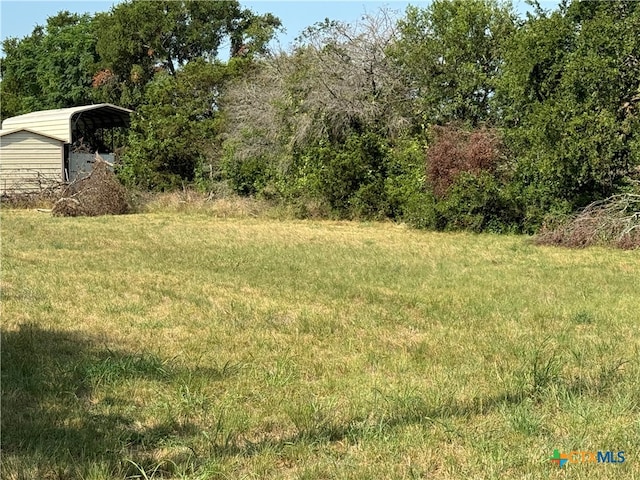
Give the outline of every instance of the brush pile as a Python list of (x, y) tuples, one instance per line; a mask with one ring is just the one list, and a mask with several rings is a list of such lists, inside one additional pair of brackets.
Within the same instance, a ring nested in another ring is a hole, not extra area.
[(627, 193), (613, 196), (601, 201), (593, 202), (576, 215), (554, 227), (544, 226), (535, 241), (539, 244), (564, 246), (575, 248), (582, 248), (594, 245), (603, 245), (626, 249), (640, 248), (640, 194)]
[(89, 175), (68, 185), (65, 189), (60, 199), (54, 204), (52, 211), (53, 216), (86, 216), (115, 215), (127, 213), (129, 208), (126, 189), (119, 182), (109, 164), (96, 154), (92, 170)]

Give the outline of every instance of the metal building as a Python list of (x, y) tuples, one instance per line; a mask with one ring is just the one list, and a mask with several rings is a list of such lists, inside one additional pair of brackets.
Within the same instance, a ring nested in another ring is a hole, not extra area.
[(129, 127), (131, 110), (109, 104), (97, 104), (68, 108), (33, 112), (4, 120), (0, 132), (0, 194), (20, 193), (37, 191), (52, 185), (74, 180), (90, 172), (96, 151), (108, 162), (114, 163), (117, 137), (116, 129)]

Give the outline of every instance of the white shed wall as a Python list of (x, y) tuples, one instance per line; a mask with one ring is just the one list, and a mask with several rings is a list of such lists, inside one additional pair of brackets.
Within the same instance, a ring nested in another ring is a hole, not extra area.
[(63, 181), (63, 142), (32, 132), (22, 130), (0, 136), (0, 194), (34, 192)]

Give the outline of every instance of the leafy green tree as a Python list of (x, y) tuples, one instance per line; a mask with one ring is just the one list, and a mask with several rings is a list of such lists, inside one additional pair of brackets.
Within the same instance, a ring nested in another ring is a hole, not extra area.
[(193, 181), (198, 173), (205, 169), (210, 172), (217, 156), (216, 139), (222, 119), (217, 108), (219, 92), (228, 74), (227, 66), (219, 62), (210, 63), (202, 59), (191, 61), (173, 76), (166, 72), (156, 74), (146, 89), (143, 102), (133, 114), (129, 147), (119, 172), (120, 176), (126, 183), (150, 189), (163, 190)]
[(559, 87), (566, 59), (573, 49), (575, 41), (573, 27), (566, 17), (567, 4), (563, 4), (558, 10), (548, 13), (538, 7), (507, 41), (504, 51), (504, 63), (496, 94), (497, 102), (500, 106), (501, 123), (509, 127), (518, 125), (524, 115), (530, 113), (534, 106), (553, 97)]
[(2, 80), (0, 87), (2, 118), (37, 110), (68, 107), (83, 104), (90, 103), (92, 96), (92, 75), (98, 58), (95, 48), (96, 43), (91, 16), (61, 12), (55, 16), (49, 18), (45, 27), (37, 26), (31, 35), (22, 39), (10, 38), (3, 42), (5, 56), (2, 60)]
[[(281, 22), (272, 15), (257, 16), (248, 10), (242, 10), (237, 1), (219, 2), (173, 1), (131, 1), (116, 5), (110, 12), (97, 15), (98, 37), (97, 49), (101, 56), (101, 70), (94, 78), (95, 96), (104, 100), (113, 101), (135, 109), (129, 141), (130, 146), (119, 172), (121, 178), (128, 183), (152, 189), (168, 189), (185, 182), (212, 178), (217, 164), (217, 137), (222, 119), (219, 98), (228, 79), (241, 74), (252, 61), (253, 56), (261, 54)], [(225, 64), (216, 60), (220, 46), (227, 40), (231, 41), (233, 58)]]
[(636, 170), (640, 157), (640, 127), (638, 113), (640, 93), (640, 6), (636, 2), (611, 1), (607, 2), (576, 2), (565, 4), (550, 14), (540, 11), (529, 19), (514, 37), (507, 53), (502, 83), (497, 98), (501, 101), (507, 140), (516, 164), (514, 191), (522, 205), (529, 228), (536, 228), (550, 211), (568, 212), (610, 195), (625, 186)]
[[(224, 90), (229, 79), (243, 74), (257, 56), (262, 55), (281, 22), (271, 14), (259, 16), (241, 7), (237, 1), (214, 2), (192, 1), (134, 1), (117, 4), (110, 12), (98, 15), (96, 19), (98, 33), (97, 50), (101, 57), (101, 71), (94, 77), (95, 97), (116, 102), (135, 109), (129, 142), (130, 146), (119, 174), (126, 182), (153, 189), (164, 189), (195, 180), (212, 179), (218, 168), (216, 157), (219, 129), (224, 117), (221, 113), (219, 97)], [(226, 40), (231, 44), (231, 58), (226, 64), (217, 60), (219, 49)]]
[(491, 100), (496, 88), (496, 83), (503, 61), (503, 51), (505, 43), (516, 29), (516, 17), (509, 3), (501, 4), (494, 0), (435, 0), (425, 8), (411, 6), (407, 8), (406, 15), (399, 23), (400, 38), (389, 50), (396, 61), (403, 77), (410, 87), (414, 101), (416, 121), (422, 124), (445, 124), (455, 120), (475, 125), (495, 118), (499, 114), (491, 109)]
[(97, 15), (96, 19), (98, 40), (96, 47), (101, 59), (102, 68), (112, 73), (119, 82), (124, 93), (136, 86), (146, 85), (158, 71), (165, 71), (172, 76), (176, 76), (178, 69), (194, 59), (214, 60), (218, 55), (220, 47), (227, 38), (231, 45), (231, 56), (246, 55), (250, 53), (262, 52), (276, 29), (280, 27), (280, 20), (270, 14), (259, 16), (246, 9), (242, 9), (237, 1), (173, 1), (161, 0), (155, 1), (133, 0), (117, 4), (110, 12)]
[(0, 110), (2, 119), (39, 109), (41, 105), (41, 88), (37, 81), (35, 73), (38, 67), (38, 62), (40, 47), (44, 33), (44, 28), (39, 26), (35, 28), (31, 35), (21, 40), (14, 38), (9, 38), (3, 41), (3, 48), (6, 56), (2, 58), (0, 70), (2, 77), (0, 84)]

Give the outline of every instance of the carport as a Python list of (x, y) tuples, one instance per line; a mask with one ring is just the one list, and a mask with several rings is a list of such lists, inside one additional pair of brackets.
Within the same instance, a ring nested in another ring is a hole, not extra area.
[[(12, 190), (24, 191), (23, 185), (33, 185), (33, 182), (24, 182), (21, 175), (44, 177), (39, 170), (38, 153), (30, 150), (30, 145), (36, 145), (35, 138), (39, 139), (42, 145), (42, 137), (51, 138), (63, 143), (59, 178), (52, 178), (50, 169), (47, 178), (52, 181), (65, 182), (72, 181), (90, 172), (96, 151), (108, 162), (113, 164), (117, 159), (118, 142), (122, 140), (124, 129), (129, 127), (131, 110), (111, 104), (96, 104), (61, 109), (38, 111), (6, 119), (2, 123), (0, 134), (0, 188), (4, 194)], [(22, 142), (19, 148), (15, 148), (18, 140)], [(28, 186), (25, 190), (33, 190), (34, 186)], [(20, 135), (14, 134), (21, 131)]]

